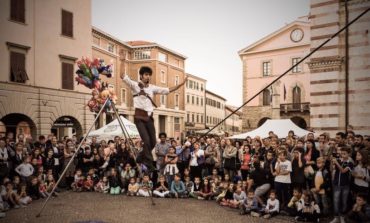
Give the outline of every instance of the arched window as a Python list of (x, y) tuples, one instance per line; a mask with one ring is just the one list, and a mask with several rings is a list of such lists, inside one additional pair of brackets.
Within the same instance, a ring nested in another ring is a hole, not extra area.
[(293, 107), (294, 109), (298, 109), (300, 108), (301, 100), (301, 89), (297, 86), (296, 85), (293, 89), (292, 96), (293, 94)]
[(266, 89), (263, 91), (263, 106), (269, 106), (271, 103), (271, 95), (270, 90)]

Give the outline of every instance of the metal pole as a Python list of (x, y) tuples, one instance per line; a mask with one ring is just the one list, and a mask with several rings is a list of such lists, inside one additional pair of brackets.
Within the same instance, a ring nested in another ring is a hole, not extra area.
[(368, 7), (365, 11), (360, 14), (354, 19), (349, 23), (342, 28), (325, 41), (303, 58), (278, 77), (265, 87), (258, 92), (252, 97), (245, 102), (239, 107), (221, 121), (207, 132), (200, 137), (203, 137), (207, 135), (214, 129), (239, 110), (255, 98), (265, 90), (271, 86), (280, 79), (310, 56), (317, 51), (331, 40), (338, 35), (344, 30), (346, 29), (364, 15), (370, 10)]
[(63, 171), (58, 180), (54, 186), (51, 192), (45, 201), (42, 207), (36, 217), (40, 217), (42, 212), (50, 198), (59, 184), (69, 167), (74, 160), (75, 157), (82, 145), (82, 144), (85, 140), (91, 131), (93, 126), (94, 126), (100, 115), (104, 109), (109, 99), (107, 99), (101, 108), (94, 121), (90, 127), (87, 133), (82, 140), (78, 146), (75, 153), (73, 155)]

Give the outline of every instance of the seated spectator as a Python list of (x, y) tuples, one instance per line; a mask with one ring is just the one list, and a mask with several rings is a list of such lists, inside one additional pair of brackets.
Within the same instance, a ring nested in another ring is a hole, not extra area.
[(315, 201), (313, 198), (313, 197), (309, 191), (305, 191), (302, 196), (301, 200), (302, 201), (298, 203), (297, 214), (298, 215), (295, 219), (299, 221), (303, 221), (307, 222), (308, 221), (312, 221), (317, 222), (319, 219), (320, 210), (319, 206)]
[(293, 196), (288, 204), (286, 209), (281, 211), (280, 213), (282, 214), (286, 212), (286, 214), (290, 215), (291, 216), (297, 216), (298, 209), (298, 205), (300, 201), (301, 203), (302, 191), (300, 188), (294, 188), (293, 191)]
[(31, 197), (27, 195), (27, 190), (26, 192), (27, 187), (26, 184), (22, 184), (20, 187), (20, 188), (17, 193), (19, 197), (19, 200), (20, 204), (25, 206), (31, 203), (32, 202), (32, 198)]
[(251, 214), (251, 216), (258, 217), (261, 215), (258, 212), (258, 201), (255, 195), (253, 190), (249, 190), (246, 198), (240, 206), (240, 214), (242, 215), (247, 214)]
[(198, 198), (199, 195), (202, 188), (200, 177), (195, 177), (194, 180), (194, 184), (192, 192), (190, 193), (190, 197), (197, 198)]
[(28, 185), (27, 191), (28, 195), (33, 199), (31, 200), (36, 200), (40, 199), (41, 195), (39, 191), (39, 183), (37, 177), (33, 176), (31, 179), (29, 184)]
[(127, 194), (129, 196), (136, 196), (139, 189), (139, 185), (136, 181), (135, 177), (131, 177), (129, 181), (128, 189)]
[(185, 182), (184, 182), (186, 190), (187, 197), (188, 195), (189, 197), (191, 193), (192, 194), (194, 191), (194, 183), (190, 180), (190, 176), (186, 176), (185, 178)]
[(199, 193), (198, 198), (198, 199), (205, 200), (210, 200), (212, 196), (211, 184), (209, 182), (208, 178), (204, 178), (202, 187), (200, 188), (202, 188)]
[(91, 177), (91, 175), (87, 175), (86, 179), (83, 183), (83, 191), (85, 191), (92, 192), (94, 189), (94, 183)]
[(11, 182), (7, 182), (6, 184), (5, 182), (6, 193), (4, 197), (4, 201), (6, 201), (9, 205), (12, 208), (16, 208), (16, 209), (21, 207), (20, 198), (17, 193), (13, 190), (13, 184)]
[(121, 182), (117, 173), (117, 170), (115, 168), (111, 168), (111, 170), (110, 175), (108, 179), (109, 179), (110, 193), (112, 195), (117, 195), (121, 193)]
[(184, 183), (181, 180), (181, 178), (179, 174), (176, 174), (174, 180), (171, 185), (171, 190), (170, 192), (172, 197), (179, 198), (185, 198), (186, 196), (186, 191)]
[(353, 206), (352, 208), (347, 214), (345, 218), (345, 222), (350, 223), (369, 222), (370, 222), (370, 206), (367, 204), (366, 199), (366, 195), (364, 194), (358, 194), (356, 197), (356, 202)]
[(96, 192), (103, 193), (109, 193), (109, 182), (107, 177), (105, 175), (95, 186), (95, 188), (94, 188)]
[(159, 181), (156, 186), (154, 192), (153, 190), (153, 195), (157, 196), (158, 197), (165, 198), (163, 197), (168, 197), (170, 193), (167, 182), (166, 183), (165, 178), (162, 174), (159, 178)]
[(246, 198), (246, 195), (244, 191), (243, 192), (240, 185), (239, 185), (235, 187), (237, 188), (236, 189), (233, 194), (233, 200), (230, 201), (229, 203), (230, 203), (229, 207), (234, 208), (240, 208), (241, 204), (243, 203)]
[(267, 203), (265, 209), (262, 211), (263, 215), (264, 213), (263, 218), (268, 219), (272, 217), (277, 215), (279, 213), (279, 209), (280, 203), (278, 199), (276, 199), (276, 192), (273, 190), (271, 190), (269, 196), (269, 200), (268, 198)]
[(148, 197), (150, 196), (152, 192), (153, 184), (148, 175), (145, 174), (143, 177), (142, 181), (139, 188), (138, 193), (137, 195), (140, 196), (144, 197)]
[(220, 199), (220, 205), (223, 206), (230, 206), (232, 199), (233, 201), (234, 189), (235, 191), (234, 186), (234, 185), (235, 184), (231, 183), (227, 185), (229, 186), (228, 187), (223, 198)]

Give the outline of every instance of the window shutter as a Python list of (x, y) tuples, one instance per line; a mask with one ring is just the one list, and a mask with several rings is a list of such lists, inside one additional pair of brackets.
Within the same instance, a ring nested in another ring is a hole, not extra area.
[(25, 0), (17, 0), (18, 2), (18, 21), (23, 22), (24, 24), (25, 20)]
[(25, 54), (22, 53), (12, 52), (10, 54), (10, 63), (11, 67), (10, 72), (10, 80), (14, 82), (25, 83), (28, 79), (28, 77), (25, 68)]
[(73, 74), (73, 64), (66, 63), (62, 63), (62, 88), (65, 89), (72, 90), (74, 89)]
[(72, 13), (65, 10), (62, 10), (62, 35), (68, 36), (71, 37), (73, 36), (73, 15)]
[(24, 23), (25, 21), (25, 0), (11, 0), (11, 7), (10, 18), (15, 21), (22, 22)]

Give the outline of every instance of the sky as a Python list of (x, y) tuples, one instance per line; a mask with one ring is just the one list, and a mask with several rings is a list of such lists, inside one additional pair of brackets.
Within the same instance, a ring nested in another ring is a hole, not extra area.
[(238, 51), (250, 45), (298, 18), (309, 14), (309, 0), (92, 0), (92, 25), (124, 41), (141, 40), (158, 43), (163, 46), (186, 56), (185, 67), (185, 72), (198, 76), (207, 80), (207, 89), (227, 99), (227, 105), (239, 106), (243, 103), (242, 92), (242, 63), (239, 56)]

